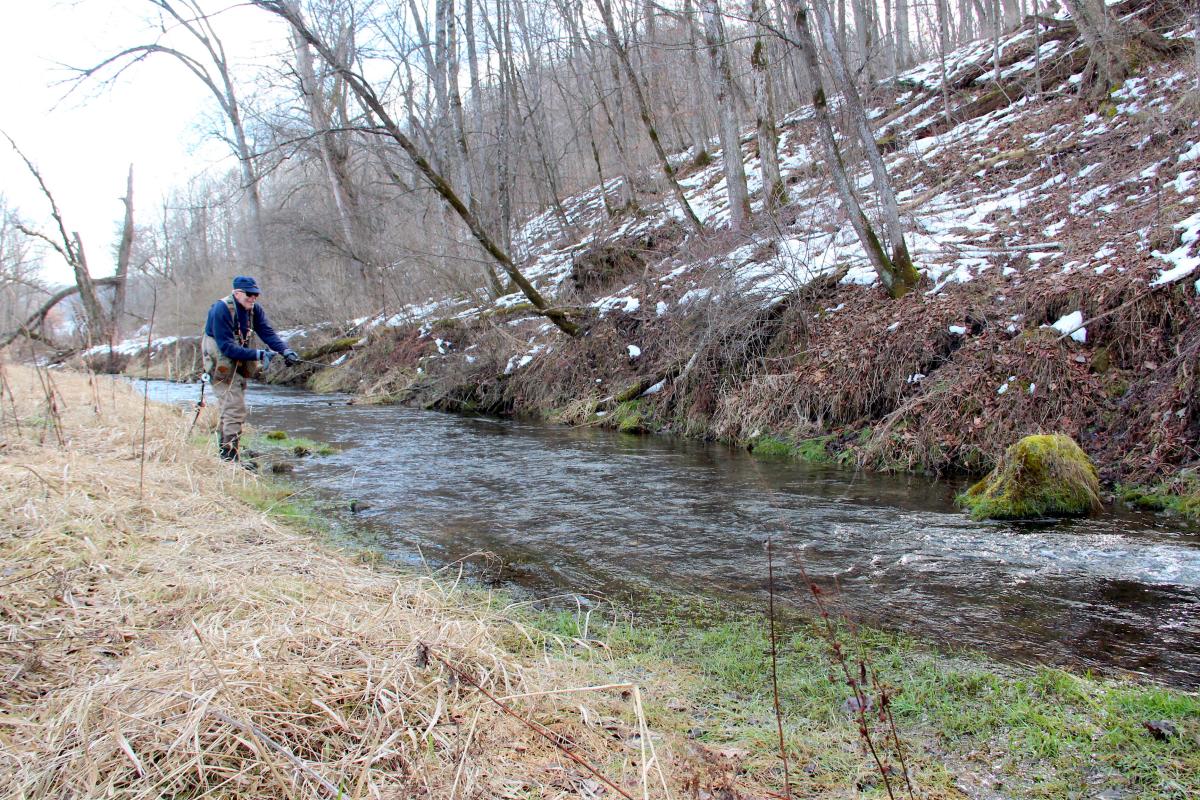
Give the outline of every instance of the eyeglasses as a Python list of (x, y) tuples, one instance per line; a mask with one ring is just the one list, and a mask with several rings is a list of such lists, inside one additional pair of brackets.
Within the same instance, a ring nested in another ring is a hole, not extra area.
[(255, 292), (256, 293), (245, 292), (247, 293), (244, 293), (247, 297), (252, 299), (256, 299), (259, 297), (259, 293)]

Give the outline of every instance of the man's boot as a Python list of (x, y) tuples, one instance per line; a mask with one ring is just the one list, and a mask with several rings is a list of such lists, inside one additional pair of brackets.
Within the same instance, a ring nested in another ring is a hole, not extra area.
[(231, 435), (222, 435), (219, 444), (219, 452), (221, 460), (230, 461), (238, 461), (239, 457), (239, 434), (233, 434)]

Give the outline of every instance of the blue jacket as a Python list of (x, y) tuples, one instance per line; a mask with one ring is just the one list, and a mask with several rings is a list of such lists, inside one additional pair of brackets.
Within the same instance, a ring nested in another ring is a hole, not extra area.
[[(234, 322), (224, 298), (217, 301), (211, 306), (205, 325), (205, 335), (210, 336), (216, 341), (219, 351), (225, 356), (236, 361), (253, 361), (257, 359), (257, 349), (240, 346), (235, 335)], [(262, 307), (257, 304), (253, 307), (253, 330), (264, 343), (274, 351), (281, 353), (288, 349), (287, 344), (279, 337), (270, 324)], [(248, 336), (250, 328), (250, 314), (239, 304), (235, 303), (238, 330), (244, 338)]]

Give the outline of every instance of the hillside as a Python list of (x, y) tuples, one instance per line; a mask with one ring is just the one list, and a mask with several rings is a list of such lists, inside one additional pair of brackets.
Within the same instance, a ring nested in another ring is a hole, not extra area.
[[(868, 468), (937, 472), (984, 469), (1020, 435), (1044, 429), (1076, 437), (1110, 481), (1147, 483), (1172, 475), (1192, 462), (1200, 431), (1194, 397), (1199, 219), (1195, 191), (1199, 151), (1189, 23), (1170, 17), (1172, 5), (1129, 0), (1117, 7), (1166, 33), (1174, 53), (1153, 58), (1097, 107), (1082, 90), (1089, 54), (1069, 19), (1030, 20), (994, 48), (985, 41), (948, 54), (944, 94), (937, 62), (921, 64), (879, 91), (871, 114), (901, 201), (910, 249), (923, 277), (918, 291), (894, 301), (881, 291), (830, 185), (809, 109), (782, 120), (781, 158), (790, 201), (777, 218), (762, 213), (755, 139), (746, 131), (741, 154), (751, 185), (757, 227), (731, 232), (720, 157), (698, 164), (687, 152), (674, 157), (689, 200), (712, 234), (689, 237), (672, 202), (608, 215), (600, 186), (566, 201), (567, 227), (549, 211), (525, 225), (518, 240), (520, 261), (538, 289), (575, 310), (587, 332), (576, 340), (562, 335), (515, 293), (498, 299), (443, 298), (367, 320), (309, 355), (336, 358), (333, 369), (278, 377), (391, 401), (706, 437), (744, 445), (780, 440), (811, 457), (834, 458)], [(870, 175), (863, 168), (857, 187), (870, 198)]]

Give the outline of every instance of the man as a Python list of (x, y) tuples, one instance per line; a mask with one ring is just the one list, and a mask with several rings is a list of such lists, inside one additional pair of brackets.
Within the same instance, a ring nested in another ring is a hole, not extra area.
[[(299, 363), (300, 358), (274, 331), (258, 301), (261, 292), (254, 278), (245, 275), (233, 278), (231, 295), (215, 302), (210, 309), (204, 329), (203, 348), (205, 367), (219, 396), (220, 414), (218, 428), (221, 458), (230, 461), (238, 460), (241, 429), (246, 418), (245, 391), (248, 378), (257, 377), (269, 364), (273, 351), (280, 353), (289, 366)], [(255, 333), (270, 350), (250, 348), (250, 340)]]

